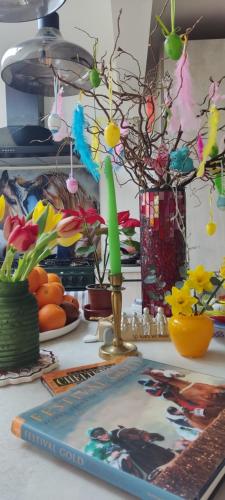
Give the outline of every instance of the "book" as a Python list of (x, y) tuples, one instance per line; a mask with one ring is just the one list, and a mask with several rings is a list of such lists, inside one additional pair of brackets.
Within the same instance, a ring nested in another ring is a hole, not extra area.
[(15, 435), (55, 456), (140, 498), (149, 500), (207, 499), (224, 474), (225, 468), (225, 379), (215, 377), (140, 358), (130, 358), (97, 374), (81, 384), (41, 405), (15, 417), (12, 423), (12, 431)]
[(83, 382), (93, 376), (124, 360), (124, 357), (119, 357), (112, 361), (106, 361), (93, 364), (79, 366), (66, 369), (62, 370), (56, 370), (52, 372), (48, 373), (42, 375), (41, 380), (42, 382), (52, 395), (60, 394), (69, 390), (73, 387)]

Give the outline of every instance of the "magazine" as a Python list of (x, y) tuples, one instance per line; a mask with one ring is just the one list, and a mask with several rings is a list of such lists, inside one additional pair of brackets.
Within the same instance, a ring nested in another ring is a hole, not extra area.
[(124, 357), (119, 357), (112, 361), (106, 361), (87, 365), (83, 365), (62, 370), (56, 370), (52, 372), (48, 373), (42, 375), (41, 380), (42, 382), (52, 395), (60, 394), (67, 391), (73, 387), (87, 380), (98, 373), (105, 370), (114, 365), (124, 360)]
[(42, 405), (25, 412), (14, 419), (12, 423), (12, 432), (17, 436), (77, 467), (85, 470), (142, 499), (168, 499), (206, 500), (224, 474), (225, 466), (225, 380), (192, 371), (139, 358), (131, 358), (98, 374), (67, 392), (59, 395)]

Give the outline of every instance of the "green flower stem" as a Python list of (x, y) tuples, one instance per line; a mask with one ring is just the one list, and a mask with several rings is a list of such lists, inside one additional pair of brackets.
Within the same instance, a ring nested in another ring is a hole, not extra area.
[(102, 285), (104, 280), (105, 270), (104, 271), (103, 275), (101, 276), (99, 260), (96, 249), (94, 243), (94, 242), (90, 234), (89, 228), (87, 223), (85, 221), (84, 226), (84, 231), (85, 235), (87, 238), (89, 245), (94, 247), (95, 249), (93, 253), (94, 253), (94, 259), (96, 268), (97, 278), (99, 282), (100, 285)]
[(208, 305), (209, 305), (211, 301), (216, 295), (216, 294), (224, 282), (225, 280), (224, 278), (216, 287), (212, 293), (207, 301), (199, 314), (202, 314), (206, 310)]
[(13, 248), (9, 246), (7, 249), (3, 264), (2, 265), (0, 272), (0, 280), (4, 280), (4, 282), (6, 278), (10, 279), (11, 275), (11, 271), (12, 265), (14, 258), (15, 254), (15, 250)]

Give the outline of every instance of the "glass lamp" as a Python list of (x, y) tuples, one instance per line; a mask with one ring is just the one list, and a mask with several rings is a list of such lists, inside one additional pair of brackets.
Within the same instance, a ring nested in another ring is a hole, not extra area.
[(5, 23), (18, 22), (29, 21), (40, 18), (52, 13), (64, 4), (66, 0), (0, 0), (0, 22), (7, 22)]
[[(89, 75), (89, 71), (93, 66), (93, 58), (91, 54), (81, 47), (70, 42), (64, 40), (59, 30), (59, 17), (57, 13), (54, 13), (38, 20), (38, 24), (39, 30), (35, 38), (28, 40), (8, 49), (3, 56), (1, 63), (1, 75), (4, 82), (8, 85), (18, 90), (39, 95), (50, 96), (54, 96), (54, 75), (68, 83), (62, 83), (64, 90), (64, 96), (77, 94), (81, 89), (86, 90), (90, 89)], [(71, 82), (75, 87), (71, 87)]]

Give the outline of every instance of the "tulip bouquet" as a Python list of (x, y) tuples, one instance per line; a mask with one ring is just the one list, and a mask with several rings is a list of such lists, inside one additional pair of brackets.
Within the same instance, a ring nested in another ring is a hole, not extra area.
[[(78, 241), (83, 236), (78, 230), (78, 226), (76, 218), (72, 215), (67, 217), (61, 212), (56, 212), (52, 206), (39, 201), (32, 212), (27, 217), (11, 216), (7, 216), (4, 223), (3, 230), (4, 237), (6, 241), (6, 250), (5, 257), (0, 272), (0, 281), (5, 282), (13, 282), (26, 280), (31, 270), (47, 257), (51, 254), (52, 250), (56, 245), (69, 246)], [(0, 219), (4, 219), (5, 207), (5, 201), (4, 196), (0, 196)], [(20, 255), (16, 269), (14, 268), (13, 263), (17, 253), (21, 254)]]
[[(64, 215), (72, 217), (77, 221), (77, 228), (82, 234), (82, 240), (79, 241), (76, 246), (76, 254), (78, 255), (93, 256), (96, 272), (96, 277), (98, 282), (101, 287), (103, 286), (109, 257), (108, 244), (108, 228), (105, 220), (93, 207), (85, 210), (80, 206), (78, 211), (70, 210), (65, 210)], [(136, 227), (140, 227), (140, 221), (130, 217), (130, 212), (128, 211), (118, 212), (118, 217), (119, 231), (122, 238), (121, 241), (121, 248), (124, 247), (130, 252), (138, 252), (140, 245), (138, 241), (133, 239)], [(105, 235), (103, 255), (101, 260), (99, 255), (98, 248), (99, 236)]]
[(225, 259), (218, 273), (208, 272), (202, 264), (198, 266), (193, 270), (187, 271), (188, 277), (181, 288), (173, 287), (172, 289), (172, 293), (165, 297), (165, 301), (171, 306), (172, 314), (174, 316), (184, 315), (182, 316), (200, 315), (213, 309), (212, 306), (217, 293), (222, 286), (225, 286)]

